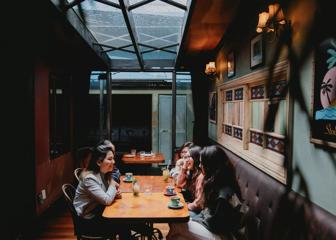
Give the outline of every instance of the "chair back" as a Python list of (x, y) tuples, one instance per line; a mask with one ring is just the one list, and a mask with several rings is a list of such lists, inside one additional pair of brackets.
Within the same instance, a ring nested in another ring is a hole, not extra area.
[(68, 184), (63, 184), (62, 187), (63, 194), (66, 202), (66, 204), (71, 214), (73, 222), (74, 227), (74, 231), (75, 235), (80, 235), (79, 230), (79, 218), (73, 204), (73, 202), (75, 195), (76, 190), (74, 186), (70, 184), (66, 183)]
[(78, 182), (79, 182), (79, 179), (80, 175), (84, 169), (85, 168), (77, 168), (74, 170), (74, 174)]

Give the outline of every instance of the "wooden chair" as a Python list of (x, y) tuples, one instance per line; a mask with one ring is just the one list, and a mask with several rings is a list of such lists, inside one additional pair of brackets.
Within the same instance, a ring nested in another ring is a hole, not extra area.
[(79, 182), (79, 179), (80, 175), (84, 169), (85, 168), (77, 168), (74, 170), (74, 174), (78, 182)]
[(92, 235), (84, 234), (82, 229), (81, 228), (81, 220), (79, 216), (78, 216), (73, 204), (73, 200), (75, 196), (75, 189), (73, 185), (69, 184), (63, 184), (62, 189), (66, 204), (68, 208), (71, 213), (72, 218), (74, 227), (74, 233), (77, 237), (78, 240), (97, 240), (116, 239), (115, 236), (104, 236)]
[[(107, 239), (113, 240), (117, 240), (116, 235), (110, 236), (105, 236), (91, 235), (84, 233), (81, 227), (81, 218), (78, 216), (73, 204), (73, 200), (75, 196), (75, 192), (76, 190), (74, 186), (70, 184), (63, 184), (62, 189), (66, 204), (71, 214), (73, 222), (74, 228), (74, 233), (77, 237), (78, 240), (109, 240)], [(143, 235), (137, 232), (136, 232), (132, 234), (131, 239), (139, 239), (143, 237)]]

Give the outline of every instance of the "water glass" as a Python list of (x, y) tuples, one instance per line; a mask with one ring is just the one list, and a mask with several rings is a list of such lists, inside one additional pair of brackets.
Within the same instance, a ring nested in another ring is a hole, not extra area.
[(152, 185), (150, 184), (146, 184), (143, 186), (144, 190), (144, 194), (147, 195), (151, 195), (152, 191)]
[(167, 169), (163, 169), (162, 173), (163, 175), (163, 179), (166, 183), (168, 181), (169, 175), (169, 170)]

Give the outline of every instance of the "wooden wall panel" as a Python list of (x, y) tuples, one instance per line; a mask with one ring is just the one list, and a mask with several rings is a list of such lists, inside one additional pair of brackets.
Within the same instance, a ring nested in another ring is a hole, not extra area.
[[(49, 152), (49, 77), (50, 67), (42, 62), (36, 65), (35, 74), (35, 148), (35, 192), (36, 214), (39, 215), (45, 211), (54, 202), (60, 197), (62, 193), (61, 188), (62, 184), (68, 182), (72, 183), (73, 179), (74, 160), (72, 154), (68, 153), (50, 161)], [(43, 203), (40, 202), (38, 196), (44, 188), (45, 189), (47, 198)]]

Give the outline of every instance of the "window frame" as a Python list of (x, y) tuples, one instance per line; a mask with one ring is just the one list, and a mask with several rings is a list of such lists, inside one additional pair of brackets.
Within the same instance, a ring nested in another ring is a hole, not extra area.
[[(256, 130), (263, 134), (263, 145), (261, 146), (251, 142), (250, 138), (252, 123), (252, 101), (264, 101), (264, 117), (268, 116), (267, 115), (268, 104), (270, 100), (266, 91), (266, 86), (264, 89), (265, 93), (263, 99), (251, 99), (251, 88), (260, 85), (265, 85), (268, 80), (269, 69), (266, 67), (264, 68), (241, 77), (233, 81), (224, 82), (218, 86), (221, 109), (219, 113), (220, 117), (218, 127), (217, 142), (240, 156), (244, 159), (282, 183), (286, 184), (287, 175), (287, 171), (291, 161), (285, 161), (289, 165), (284, 166), (285, 162), (284, 155), (267, 148), (266, 143), (267, 136), (271, 136), (277, 138), (284, 139), (284, 136), (273, 132), (264, 132), (264, 131), (252, 128), (252, 131)], [(243, 100), (244, 104), (243, 131), (242, 141), (233, 138), (233, 130), (231, 137), (225, 133), (225, 104), (228, 102), (225, 98), (226, 91), (233, 89), (237, 89), (242, 87), (244, 88), (244, 96)], [(273, 82), (284, 80), (288, 81), (289, 71), (288, 61), (282, 61), (275, 65), (273, 76)], [(288, 124), (292, 121), (292, 101), (290, 96), (288, 93), (285, 98), (274, 98), (280, 101), (284, 100), (286, 105), (285, 127), (287, 136), (291, 136), (292, 126)], [(289, 151), (291, 152), (291, 146), (288, 146)], [(291, 153), (287, 156), (291, 157)]]

